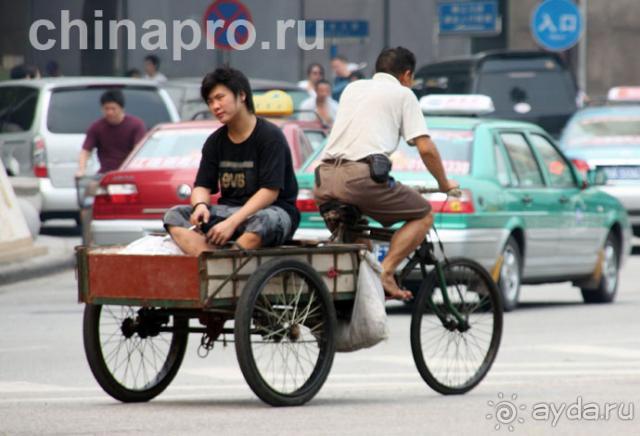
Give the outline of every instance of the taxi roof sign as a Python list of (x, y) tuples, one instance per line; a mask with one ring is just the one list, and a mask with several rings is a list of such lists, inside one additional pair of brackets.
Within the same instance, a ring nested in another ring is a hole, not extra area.
[(433, 94), (424, 96), (420, 100), (420, 106), (424, 114), (447, 115), (481, 115), (494, 112), (495, 108), (492, 100), (489, 96), (478, 94)]
[(278, 116), (289, 116), (293, 114), (294, 110), (294, 105), (293, 100), (289, 94), (281, 90), (271, 90), (261, 95), (254, 95), (253, 99), (256, 115), (277, 117)]
[(640, 87), (636, 86), (625, 86), (623, 87), (614, 87), (609, 90), (607, 96), (607, 101), (623, 102), (640, 101)]

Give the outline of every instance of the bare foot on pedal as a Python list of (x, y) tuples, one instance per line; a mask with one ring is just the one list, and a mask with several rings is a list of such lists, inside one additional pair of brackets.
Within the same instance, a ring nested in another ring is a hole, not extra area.
[(412, 292), (399, 288), (396, 282), (395, 278), (393, 274), (382, 271), (380, 276), (385, 295), (387, 299), (392, 299), (404, 301), (407, 301), (413, 298)]

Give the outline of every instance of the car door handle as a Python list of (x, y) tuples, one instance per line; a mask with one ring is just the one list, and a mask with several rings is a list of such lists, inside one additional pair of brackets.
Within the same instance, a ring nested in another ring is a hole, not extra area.
[(527, 196), (522, 197), (522, 199), (521, 199), (524, 204), (531, 204), (533, 202), (533, 198), (527, 195)]
[(565, 196), (561, 196), (558, 201), (559, 201), (559, 203), (563, 204), (567, 204), (569, 202), (569, 198)]

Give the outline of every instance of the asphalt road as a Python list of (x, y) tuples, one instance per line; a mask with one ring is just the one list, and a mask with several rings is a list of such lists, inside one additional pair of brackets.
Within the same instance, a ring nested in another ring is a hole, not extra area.
[(410, 311), (399, 305), (389, 306), (390, 340), (369, 350), (337, 355), (328, 381), (315, 399), (303, 407), (274, 409), (261, 403), (246, 385), (236, 361), (233, 345), (217, 346), (205, 360), (195, 354), (200, 337), (192, 334), (186, 358), (173, 384), (154, 401), (142, 404), (120, 404), (104, 393), (92, 377), (84, 356), (81, 331), (83, 306), (76, 302), (76, 283), (73, 270), (44, 278), (0, 287), (0, 434), (102, 434), (331, 435), (504, 434), (637, 434), (640, 423), (640, 307), (640, 257), (634, 256), (622, 271), (618, 300), (612, 305), (583, 305), (579, 291), (566, 284), (524, 287), (521, 308), (506, 315), (504, 335), (499, 355), (489, 375), (476, 389), (463, 396), (442, 396), (429, 389), (419, 376), (412, 361), (409, 340)]

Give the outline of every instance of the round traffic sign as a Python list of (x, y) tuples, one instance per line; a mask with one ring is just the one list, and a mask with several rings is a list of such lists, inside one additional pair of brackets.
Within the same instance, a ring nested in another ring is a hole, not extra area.
[[(233, 50), (234, 48), (230, 43), (229, 27), (237, 20), (245, 20), (253, 24), (251, 15), (248, 8), (244, 4), (237, 0), (217, 0), (209, 6), (204, 14), (204, 26), (208, 38), (212, 38), (216, 48), (220, 48), (226, 50)], [(245, 43), (249, 37), (249, 30), (244, 26), (237, 26), (233, 31), (232, 39), (236, 44), (241, 45)], [(221, 26), (215, 26), (207, 27), (207, 21), (224, 24)]]
[(552, 51), (562, 51), (570, 48), (579, 41), (583, 28), (582, 16), (578, 8), (572, 0), (546, 0), (540, 4), (533, 12), (530, 25), (533, 37), (540, 46)]

